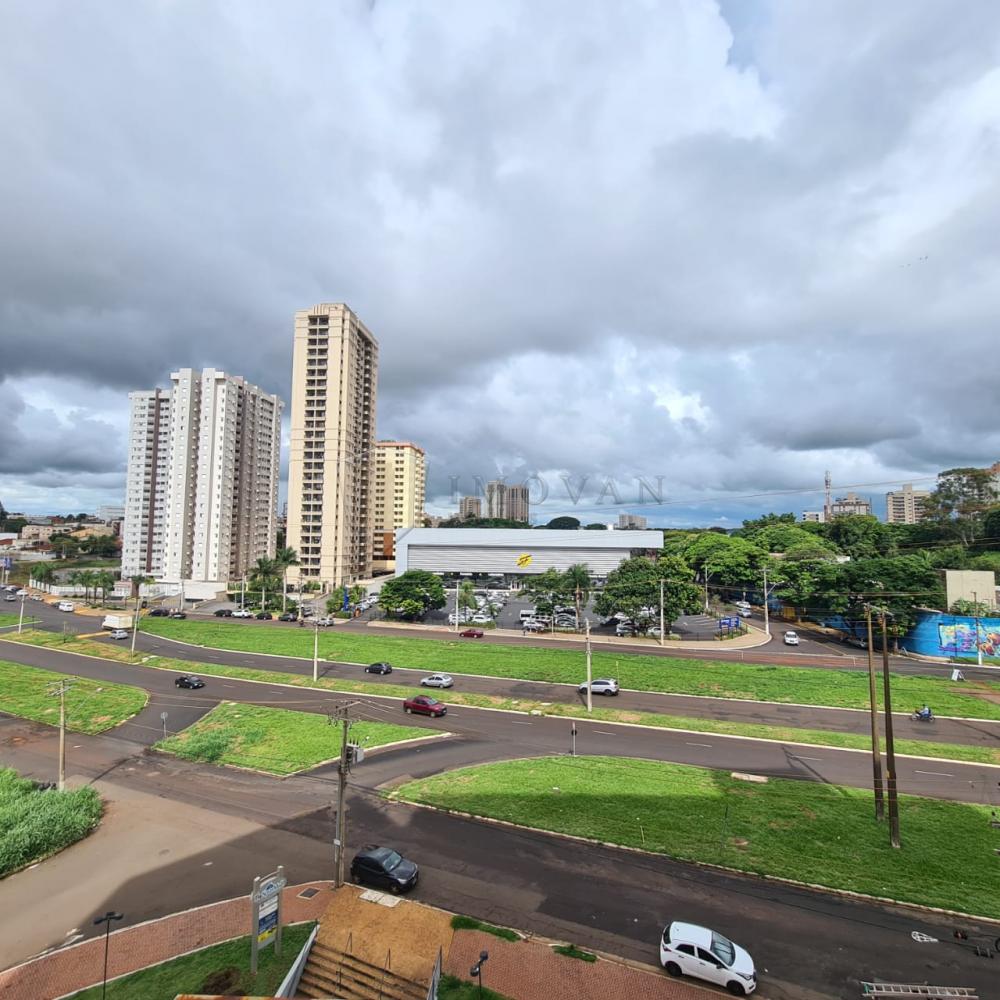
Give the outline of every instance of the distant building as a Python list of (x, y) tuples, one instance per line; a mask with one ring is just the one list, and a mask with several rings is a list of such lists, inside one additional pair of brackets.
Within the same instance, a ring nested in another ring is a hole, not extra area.
[(471, 496), (461, 497), (459, 504), (459, 515), (460, 519), (465, 520), (482, 517), (482, 500), (478, 497)]
[(529, 491), (526, 485), (507, 485), (501, 480), (497, 480), (486, 483), (486, 517), (493, 519), (508, 519), (527, 523), (530, 519), (529, 500)]
[(831, 503), (830, 513), (831, 517), (850, 515), (871, 515), (872, 509), (870, 500), (860, 496), (850, 491), (846, 496), (837, 498)]
[(825, 523), (826, 519), (825, 511), (819, 510), (821, 511), (803, 511), (801, 515), (801, 522)]
[(390, 570), (394, 568), (394, 539), (396, 531), (403, 528), (422, 527), (426, 479), (425, 456), (423, 449), (409, 442), (389, 441), (376, 441), (374, 450), (375, 468), (373, 503), (374, 532), (372, 554), (374, 570)]
[(626, 513), (619, 513), (617, 527), (620, 530), (645, 530), (647, 525), (647, 518), (643, 516)]
[(938, 571), (944, 581), (946, 596), (946, 608), (941, 610), (949, 610), (958, 601), (983, 604), (990, 608), (997, 607), (997, 591), (994, 571), (970, 570), (952, 570), (944, 569)]
[(123, 542), (122, 576), (151, 575), (171, 581), (195, 581), (222, 585), (243, 575), (262, 557), (274, 557), (275, 550), (282, 400), (239, 378), (211, 368), (200, 371), (187, 368), (171, 373), (172, 389), (130, 392), (131, 413)]
[(46, 541), (54, 534), (67, 532), (72, 529), (63, 525), (40, 524), (30, 523), (22, 527), (20, 535), (21, 540), (37, 542)]
[(25, 519), (28, 524), (43, 525), (49, 525), (53, 523), (53, 519), (49, 516), (25, 515)]
[(924, 502), (931, 492), (927, 490), (915, 490), (911, 484), (906, 484), (900, 489), (886, 493), (886, 523), (903, 524), (912, 524), (916, 523), (924, 518)]
[(106, 524), (118, 520), (124, 519), (124, 506), (105, 505), (98, 508), (96, 516), (98, 520)]

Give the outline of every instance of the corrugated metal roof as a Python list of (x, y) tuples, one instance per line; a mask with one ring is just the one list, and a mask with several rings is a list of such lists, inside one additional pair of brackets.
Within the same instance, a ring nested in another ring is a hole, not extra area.
[(480, 528), (410, 528), (397, 531), (396, 545), (466, 546), (473, 547), (565, 547), (595, 549), (658, 549), (663, 547), (663, 532), (659, 530), (630, 530), (626, 531)]

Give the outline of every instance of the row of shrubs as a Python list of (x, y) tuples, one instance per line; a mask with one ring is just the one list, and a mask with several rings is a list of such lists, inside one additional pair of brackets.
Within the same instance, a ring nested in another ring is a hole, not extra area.
[(100, 820), (102, 809), (100, 795), (92, 788), (86, 787), (70, 791), (40, 790), (34, 782), (19, 776), (13, 769), (3, 768), (0, 772), (0, 878), (65, 848), (90, 833)]

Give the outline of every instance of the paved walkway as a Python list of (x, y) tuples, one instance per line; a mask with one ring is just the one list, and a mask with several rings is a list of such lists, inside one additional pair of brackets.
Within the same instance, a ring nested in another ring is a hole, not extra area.
[[(246, 896), (197, 908), (113, 932), (110, 939), (108, 976), (112, 979), (189, 952), (248, 934), (250, 929), (250, 905)], [(56, 951), (0, 973), (0, 999), (5, 1000), (38, 1000), (63, 996), (100, 982), (103, 969), (104, 941), (99, 937)], [(283, 894), (284, 920), (289, 923), (320, 919), (330, 899), (328, 882), (314, 882), (286, 888)], [(302, 898), (301, 893), (311, 887), (320, 890), (309, 899)]]
[(653, 969), (646, 970), (617, 961), (600, 959), (594, 963), (564, 956), (553, 951), (550, 945), (530, 940), (510, 942), (482, 932), (460, 931), (455, 934), (443, 971), (466, 980), (482, 949), (489, 952), (489, 958), (483, 966), (483, 984), (514, 1000), (604, 1000), (627, 997), (631, 1000), (709, 1000), (721, 994), (686, 982), (674, 980)]

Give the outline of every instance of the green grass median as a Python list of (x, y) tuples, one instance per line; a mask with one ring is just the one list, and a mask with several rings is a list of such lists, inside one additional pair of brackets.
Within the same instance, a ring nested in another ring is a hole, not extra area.
[[(108, 982), (106, 995), (109, 1000), (172, 1000), (180, 994), (224, 994), (230, 996), (272, 996), (277, 990), (312, 930), (313, 922), (285, 926), (282, 930), (282, 956), (277, 957), (273, 945), (260, 951), (256, 978), (250, 976), (250, 938), (246, 936), (206, 948)], [(103, 994), (101, 984), (71, 995), (70, 1000), (100, 1000)]]
[[(325, 715), (230, 702), (219, 705), (192, 726), (180, 733), (156, 744), (156, 748), (192, 760), (234, 765), (284, 775), (308, 769), (338, 757), (341, 749), (341, 727), (332, 725)], [(350, 727), (350, 741), (367, 748), (434, 736), (436, 731), (423, 728), (370, 721), (356, 721)]]
[(20, 777), (13, 769), (3, 768), (0, 772), (0, 878), (59, 851), (89, 834), (99, 822), (102, 811), (101, 799), (93, 788), (86, 787), (70, 791), (39, 790), (33, 781)]
[(1000, 918), (1000, 901), (992, 875), (998, 832), (990, 827), (990, 808), (912, 796), (900, 796), (901, 850), (889, 847), (887, 824), (874, 822), (871, 792), (814, 782), (774, 779), (762, 784), (735, 779), (727, 772), (637, 759), (563, 756), (469, 767), (413, 782), (396, 789), (390, 797), (663, 854), (682, 860), (707, 863), (908, 902)]
[(0, 660), (0, 712), (52, 725), (59, 724), (59, 698), (52, 693), (53, 686), (63, 679), (71, 682), (66, 697), (66, 724), (68, 729), (86, 734), (97, 734), (114, 727), (135, 715), (145, 706), (148, 696), (142, 689), (110, 682), (97, 681)]
[[(838, 748), (867, 750), (871, 741), (865, 735), (828, 730), (810, 730), (756, 723), (747, 723), (608, 708), (604, 700), (599, 700), (589, 718), (595, 721), (624, 723), (655, 728), (675, 729)], [(322, 665), (327, 674), (315, 682), (308, 676), (267, 669), (200, 663), (143, 653), (138, 666), (188, 673), (195, 672), (204, 677), (221, 677), (362, 695), (378, 695), (402, 700), (418, 692), (416, 686), (358, 681), (337, 676), (335, 672), (346, 668)], [(556, 703), (456, 691), (452, 689), (442, 695), (442, 699), (453, 705), (523, 712), (536, 711), (548, 716), (582, 718), (587, 716), (581, 704)], [(896, 753), (971, 763), (1000, 764), (1000, 747), (941, 743), (916, 739), (896, 739)], [(128, 663), (130, 654), (126, 648), (44, 632), (25, 632), (21, 640), (27, 644), (40, 645)]]
[[(867, 671), (778, 666), (603, 652), (593, 653), (593, 676), (616, 676), (624, 689), (832, 707), (867, 708), (869, 687)], [(579, 683), (585, 678), (581, 652), (515, 645), (359, 635), (335, 630), (319, 634), (320, 656), (327, 660), (366, 663), (384, 659), (399, 667), (550, 682)], [(197, 645), (241, 652), (280, 654), (312, 659), (313, 630), (263, 626), (240, 623), (176, 621), (146, 618), (141, 624), (144, 632)], [(893, 687), (900, 710), (930, 703), (938, 715), (1000, 720), (1000, 682), (970, 681), (960, 688), (947, 679), (893, 674)], [(988, 697), (976, 697), (975, 690)]]
[[(0, 613), (0, 628), (11, 626), (15, 626), (19, 623), (20, 617), (19, 613), (15, 614)], [(26, 610), (22, 625), (27, 626), (36, 621), (30, 613)]]

